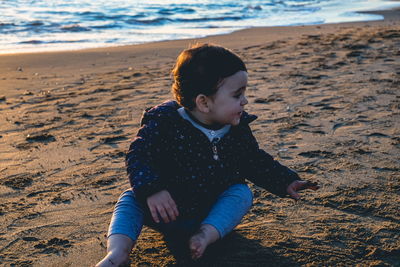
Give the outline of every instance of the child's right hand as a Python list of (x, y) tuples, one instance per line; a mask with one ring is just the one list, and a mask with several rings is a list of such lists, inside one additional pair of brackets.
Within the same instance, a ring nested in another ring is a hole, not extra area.
[(168, 223), (172, 221), (175, 221), (179, 213), (175, 202), (172, 198), (170, 194), (167, 190), (163, 190), (154, 194), (147, 198), (147, 203), (151, 213), (153, 219), (156, 223), (160, 223), (160, 216), (164, 222)]
[(320, 188), (317, 183), (309, 181), (297, 180), (293, 182), (287, 187), (287, 192), (293, 199), (298, 200), (300, 199), (300, 194), (299, 196), (298, 191), (304, 190), (307, 189), (311, 189), (315, 191), (319, 189)]

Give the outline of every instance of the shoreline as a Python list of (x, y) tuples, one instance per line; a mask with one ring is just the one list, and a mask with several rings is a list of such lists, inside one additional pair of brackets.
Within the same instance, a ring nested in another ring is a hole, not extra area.
[[(204, 259), (204, 266), (281, 266), (326, 265), (395, 266), (400, 261), (399, 168), (400, 75), (399, 60), (400, 26), (399, 11), (382, 11), (387, 19), (379, 21), (293, 27), (253, 28), (224, 35), (192, 40), (178, 40), (102, 49), (10, 55), (0, 55), (0, 195), (0, 261), (7, 265), (26, 266), (92, 266), (105, 255), (106, 233), (113, 207), (120, 193), (129, 186), (124, 165), (124, 155), (139, 125), (139, 120), (144, 109), (171, 98), (170, 89), (171, 84), (170, 71), (179, 52), (195, 41), (213, 42), (231, 48), (243, 58), (249, 71), (248, 100), (246, 111), (259, 116), (251, 126), (261, 147), (285, 165), (297, 170), (303, 179), (318, 182), (322, 188), (315, 192), (304, 192), (300, 203), (278, 198), (252, 185), (255, 198), (253, 207), (233, 234), (229, 236)], [(158, 233), (145, 227), (131, 256), (132, 266), (171, 266), (179, 262)]]
[[(0, 57), (3, 56), (21, 55), (38, 54), (58, 53), (62, 53), (71, 52), (71, 53), (78, 52), (90, 51), (95, 50), (103, 50), (126, 47), (150, 44), (155, 43), (177, 41), (199, 40), (213, 37), (217, 37), (234, 34), (236, 32), (240, 32), (260, 28), (264, 28), (268, 29), (273, 28), (279, 28), (304, 27), (316, 27), (325, 25), (348, 24), (353, 24), (375, 22), (379, 23), (389, 19), (396, 19), (397, 15), (398, 16), (395, 12), (400, 10), (399, 6), (398, 8), (378, 10), (363, 11), (359, 11), (356, 13), (374, 14), (383, 16), (383, 19), (379, 20), (360, 21), (352, 22), (343, 22), (333, 23), (317, 24), (305, 25), (283, 26), (257, 27), (251, 27), (239, 30), (224, 34), (211, 35), (197, 38), (179, 39), (159, 40), (161, 41), (148, 42), (135, 44), (131, 44), (121, 45), (117, 44), (110, 46), (105, 46), (89, 48), (80, 48), (64, 50), (35, 51), (20, 52), (0, 53)], [(391, 1), (396, 2), (399, 0), (392, 0)]]
[[(315, 25), (272, 27), (255, 27), (237, 31), (227, 34), (204, 37), (195, 39), (190, 39), (163, 41), (140, 44), (100, 48), (94, 48), (69, 51), (65, 51), (12, 54), (0, 54), (0, 73), (13, 73), (12, 77), (15, 79), (23, 79), (41, 73), (49, 67), (53, 74), (60, 71), (70, 73), (76, 70), (80, 71), (81, 75), (88, 75), (92, 73), (92, 68), (96, 66), (96, 72), (106, 72), (118, 68), (134, 69), (146, 62), (146, 58), (156, 55), (160, 57), (168, 57), (172, 65), (175, 58), (181, 50), (187, 48), (189, 44), (197, 42), (209, 42), (221, 45), (233, 49), (241, 49), (247, 45), (242, 45), (245, 40), (252, 40), (252, 44), (258, 44), (270, 40), (275, 40), (278, 38), (297, 38), (302, 35), (307, 34), (332, 33), (344, 28), (351, 27), (388, 26), (399, 19), (400, 15), (400, 9), (392, 9), (394, 10), (374, 11), (369, 11), (365, 13), (379, 14), (385, 17), (383, 20), (375, 21), (340, 23)], [(11, 95), (16, 96), (13, 89), (9, 87), (9, 83), (4, 84), (0, 77), (0, 85), (2, 90), (0, 95)], [(15, 86), (23, 86), (24, 82), (17, 80)], [(76, 75), (72, 75), (70, 82), (76, 80)], [(19, 70), (23, 70), (24, 78), (20, 78), (21, 74)]]

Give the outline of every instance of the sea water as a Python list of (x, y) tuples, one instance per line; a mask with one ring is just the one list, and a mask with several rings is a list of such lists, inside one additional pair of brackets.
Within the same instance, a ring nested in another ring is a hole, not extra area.
[(388, 9), (400, 6), (400, 3), (378, 0), (248, 0), (152, 0), (146, 1), (128, 0), (5, 0), (0, 0), (0, 53), (11, 53), (64, 50), (144, 43), (155, 41), (203, 37), (209, 35), (223, 34), (250, 27), (303, 25), (374, 20), (384, 19), (380, 15), (357, 13), (360, 11)]

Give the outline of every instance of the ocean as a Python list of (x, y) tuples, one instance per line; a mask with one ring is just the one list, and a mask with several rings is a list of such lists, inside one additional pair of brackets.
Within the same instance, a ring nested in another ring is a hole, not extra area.
[(357, 13), (357, 11), (377, 10), (388, 9), (400, 6), (400, 2), (394, 2), (378, 0), (307, 0), (221, 0), (217, 1), (205, 0), (187, 0), (183, 1), (165, 0), (139, 1), (135, 0), (45, 0), (41, 1), (29, 0), (0, 0), (0, 54), (30, 52), (65, 50), (134, 44), (165, 40), (192, 38), (228, 33), (241, 29), (253, 27), (302, 25), (377, 20), (384, 19), (379, 15)]

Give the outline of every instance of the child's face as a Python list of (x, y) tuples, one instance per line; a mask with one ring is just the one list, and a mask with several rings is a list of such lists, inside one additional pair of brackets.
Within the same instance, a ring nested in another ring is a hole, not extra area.
[(209, 103), (209, 111), (206, 115), (208, 121), (212, 124), (216, 124), (225, 125), (229, 124), (234, 126), (239, 124), (241, 116), (245, 106), (248, 102), (245, 96), (245, 92), (247, 84), (248, 77), (247, 72), (243, 71), (239, 71), (234, 74), (224, 79), (219, 86), (216, 94), (209, 98), (208, 105)]

